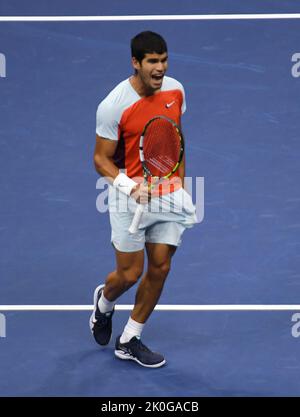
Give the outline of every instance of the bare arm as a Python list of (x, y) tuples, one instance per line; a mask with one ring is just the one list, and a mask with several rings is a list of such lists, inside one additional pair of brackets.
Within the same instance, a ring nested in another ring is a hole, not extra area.
[[(184, 184), (185, 170), (185, 152), (184, 152), (182, 160), (178, 169), (178, 174), (180, 178), (182, 183), (182, 187), (184, 188)], [(179, 124), (181, 132), (182, 132), (182, 128), (181, 121)]]
[(185, 155), (184, 153), (182, 160), (178, 169), (178, 173), (182, 183), (182, 187), (184, 188), (184, 184), (185, 170)]
[(114, 140), (109, 140), (96, 135), (96, 141), (94, 155), (94, 163), (96, 171), (101, 175), (108, 178), (111, 184), (119, 173), (119, 169), (115, 164), (113, 160), (113, 156), (116, 150), (118, 142)]
[[(94, 154), (94, 163), (96, 171), (101, 175), (107, 178), (111, 185), (119, 174), (119, 168), (115, 164), (113, 160), (113, 156), (116, 150), (118, 141), (113, 140), (109, 140), (102, 137), (96, 135), (96, 142)], [(132, 188), (130, 195), (135, 198), (139, 203), (142, 198), (144, 201), (148, 201), (148, 196), (149, 192), (148, 187), (142, 184), (138, 184)]]

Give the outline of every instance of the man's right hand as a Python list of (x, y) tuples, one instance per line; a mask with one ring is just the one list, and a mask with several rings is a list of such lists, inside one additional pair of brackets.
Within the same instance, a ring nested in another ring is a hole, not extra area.
[(134, 186), (131, 192), (130, 196), (134, 198), (138, 204), (146, 204), (150, 201), (151, 197), (151, 190), (148, 185), (146, 185), (143, 183)]

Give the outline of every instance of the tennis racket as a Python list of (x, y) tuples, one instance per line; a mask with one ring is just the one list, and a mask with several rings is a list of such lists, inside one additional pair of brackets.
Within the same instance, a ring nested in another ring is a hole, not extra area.
[[(184, 153), (184, 140), (180, 129), (176, 123), (171, 119), (165, 116), (160, 115), (149, 120), (146, 124), (141, 135), (139, 145), (139, 151), (140, 161), (142, 165), (145, 185), (151, 183), (151, 189), (162, 180), (167, 179), (178, 170)], [(137, 232), (144, 208), (144, 204), (139, 204), (137, 208), (131, 224), (128, 230), (131, 234)]]

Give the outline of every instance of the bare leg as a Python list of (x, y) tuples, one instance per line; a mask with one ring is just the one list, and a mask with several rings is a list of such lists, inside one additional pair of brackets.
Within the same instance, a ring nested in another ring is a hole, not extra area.
[(169, 272), (171, 263), (171, 259), (176, 250), (175, 246), (163, 244), (147, 243), (146, 246), (148, 258), (148, 269), (141, 281), (137, 290), (134, 308), (131, 315), (132, 319), (140, 323), (145, 323), (156, 305), (160, 297), (164, 284)]
[(115, 271), (112, 272), (107, 276), (105, 284), (104, 293), (105, 298), (111, 301), (115, 301), (119, 297), (133, 285), (137, 282), (143, 271), (144, 259), (144, 252), (143, 250), (135, 252), (121, 252), (116, 249), (116, 262), (117, 266)]

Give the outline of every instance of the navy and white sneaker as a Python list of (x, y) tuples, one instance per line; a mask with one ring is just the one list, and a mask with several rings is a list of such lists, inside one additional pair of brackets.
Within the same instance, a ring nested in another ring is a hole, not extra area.
[(144, 345), (138, 337), (133, 337), (129, 342), (121, 344), (120, 339), (120, 335), (116, 340), (115, 351), (115, 355), (119, 358), (125, 360), (132, 360), (138, 363), (142, 366), (152, 368), (156, 368), (160, 367), (166, 363), (166, 361), (162, 355), (158, 353), (152, 351)]
[(97, 343), (103, 346), (108, 344), (110, 342), (112, 334), (112, 317), (114, 312), (114, 308), (111, 312), (101, 313), (98, 306), (98, 302), (101, 296), (103, 289), (105, 285), (103, 284), (97, 287), (94, 292), (94, 309), (89, 322), (91, 331)]

